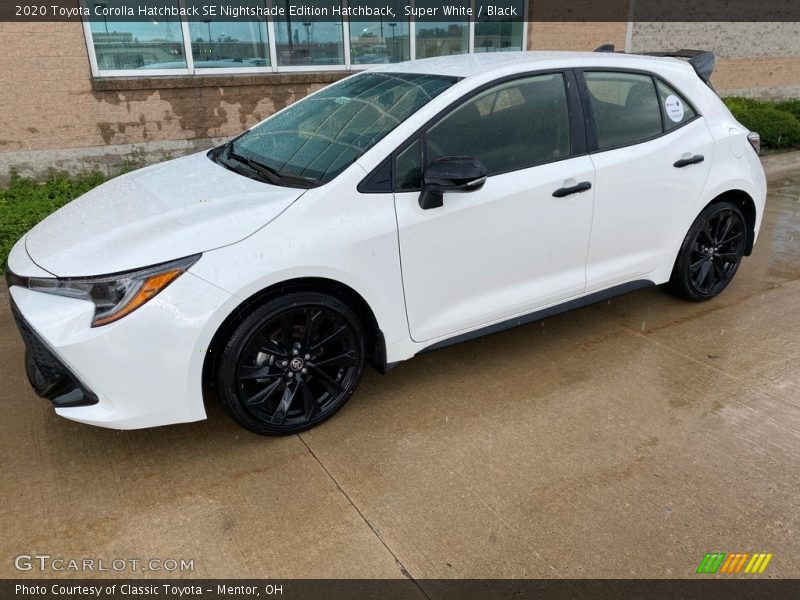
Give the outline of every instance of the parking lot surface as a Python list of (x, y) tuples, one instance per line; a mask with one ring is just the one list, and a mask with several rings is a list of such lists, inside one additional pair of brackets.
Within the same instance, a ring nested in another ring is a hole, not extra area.
[(797, 502), (800, 474), (800, 177), (772, 181), (765, 219), (753, 257), (745, 259), (732, 285), (717, 299), (701, 305), (679, 301), (654, 288), (478, 340), (419, 356), (383, 376), (369, 371), (349, 404), (328, 423), (298, 436), (269, 440), (241, 430), (212, 404), (207, 422), (119, 433), (57, 418), (49, 404), (30, 391), (23, 368), (23, 347), (10, 316), (5, 287), (0, 294), (0, 392), (3, 417), (0, 421), (0, 524), (0, 577), (93, 576), (88, 572), (17, 571), (14, 556), (39, 553), (64, 558), (193, 560), (193, 571), (103, 572), (94, 576), (451, 578), (514, 577), (691, 577), (706, 552), (767, 552), (775, 554), (763, 577), (800, 577), (800, 515)]

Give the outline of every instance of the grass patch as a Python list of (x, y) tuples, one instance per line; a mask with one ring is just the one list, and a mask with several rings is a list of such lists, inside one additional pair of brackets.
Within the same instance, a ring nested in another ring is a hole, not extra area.
[(800, 99), (777, 103), (740, 97), (729, 97), (723, 99), (730, 111), (739, 122), (750, 130), (760, 133), (763, 148), (771, 150), (790, 149), (800, 149)]
[(38, 182), (19, 176), (12, 172), (8, 186), (0, 189), (0, 272), (4, 272), (7, 257), (14, 243), (31, 228), (50, 214), (74, 199), (107, 180), (106, 176), (98, 172), (91, 172), (74, 178), (62, 173), (52, 171), (44, 182)]

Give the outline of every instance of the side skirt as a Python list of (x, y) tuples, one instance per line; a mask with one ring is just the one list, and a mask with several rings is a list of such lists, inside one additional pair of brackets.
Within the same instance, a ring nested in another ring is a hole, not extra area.
[(527, 324), (616, 297), (621, 295), (654, 285), (653, 281), (645, 280), (635, 280), (590, 294), (544, 309), (536, 311), (456, 336), (435, 343), (421, 350), (418, 354), (428, 352), (507, 330), (522, 325)]

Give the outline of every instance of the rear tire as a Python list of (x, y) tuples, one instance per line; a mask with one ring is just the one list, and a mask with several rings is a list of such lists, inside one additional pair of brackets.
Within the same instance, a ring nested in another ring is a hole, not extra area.
[(746, 240), (746, 222), (738, 207), (728, 202), (719, 202), (706, 207), (695, 220), (685, 237), (677, 257), (670, 280), (664, 287), (670, 293), (683, 299), (699, 302), (708, 300), (715, 297), (727, 287), (736, 273), (743, 257)]
[(339, 299), (321, 293), (301, 292), (286, 295), (267, 302), (254, 310), (233, 331), (224, 343), (214, 376), (221, 404), (228, 414), (242, 426), (255, 433), (272, 436), (292, 434), (315, 426), (331, 417), (346, 403), (357, 386), (364, 370), (366, 352), (364, 330), (355, 312)]

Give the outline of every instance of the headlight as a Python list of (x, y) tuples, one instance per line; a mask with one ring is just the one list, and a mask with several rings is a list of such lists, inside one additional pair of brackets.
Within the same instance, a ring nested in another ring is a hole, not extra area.
[(115, 321), (132, 312), (147, 302), (188, 269), (200, 258), (200, 254), (134, 271), (100, 277), (78, 278), (43, 278), (33, 277), (27, 278), (15, 276), (9, 278), (9, 285), (21, 285), (35, 291), (88, 300), (95, 304), (95, 312), (91, 327), (104, 325)]

